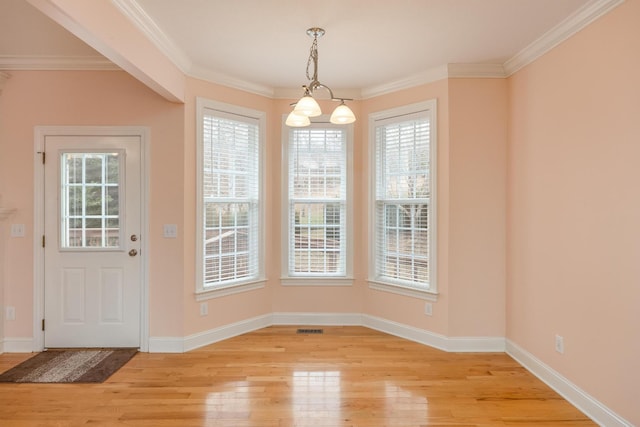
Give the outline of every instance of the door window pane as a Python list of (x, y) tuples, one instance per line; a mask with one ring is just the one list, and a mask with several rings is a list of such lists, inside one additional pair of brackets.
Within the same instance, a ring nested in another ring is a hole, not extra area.
[(120, 183), (123, 157), (122, 153), (62, 153), (60, 158), (61, 164), (61, 243), (61, 248), (73, 249), (84, 248), (119, 248), (121, 240), (120, 219), (120, 201), (122, 197)]

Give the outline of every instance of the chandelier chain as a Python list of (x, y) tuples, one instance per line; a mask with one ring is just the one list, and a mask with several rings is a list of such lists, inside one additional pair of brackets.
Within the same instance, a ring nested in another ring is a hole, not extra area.
[[(310, 51), (306, 69), (306, 76), (309, 81), (314, 82), (318, 82), (318, 59), (317, 40), (317, 36), (314, 36), (314, 38)], [(309, 72), (311, 64), (313, 64), (313, 75), (311, 76)]]

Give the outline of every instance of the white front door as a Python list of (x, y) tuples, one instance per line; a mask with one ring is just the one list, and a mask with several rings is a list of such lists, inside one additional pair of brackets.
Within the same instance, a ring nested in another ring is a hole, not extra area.
[(141, 138), (137, 136), (56, 136), (47, 135), (45, 139), (44, 192), (44, 346), (48, 348), (60, 347), (140, 347), (142, 278), (141, 245)]

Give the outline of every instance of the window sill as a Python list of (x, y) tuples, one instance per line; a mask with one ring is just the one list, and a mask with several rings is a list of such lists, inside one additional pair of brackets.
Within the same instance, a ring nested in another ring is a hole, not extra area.
[(201, 301), (235, 294), (250, 291), (266, 287), (265, 286), (266, 279), (260, 279), (255, 281), (229, 285), (222, 287), (218, 287), (211, 289), (204, 289), (196, 291), (196, 301)]
[(405, 286), (380, 282), (369, 280), (369, 288), (380, 291), (393, 293), (406, 296), (423, 299), (429, 301), (433, 302), (437, 302), (438, 298), (438, 293), (433, 291), (427, 290), (422, 290)]
[(281, 285), (286, 286), (353, 286), (353, 278), (343, 277), (337, 277), (333, 278), (329, 277), (284, 277), (280, 279)]

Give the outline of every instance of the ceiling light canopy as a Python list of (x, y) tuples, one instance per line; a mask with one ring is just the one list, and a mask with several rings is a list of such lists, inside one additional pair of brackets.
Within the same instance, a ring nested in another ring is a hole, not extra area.
[[(307, 85), (303, 85), (304, 95), (298, 102), (294, 104), (294, 108), (287, 118), (286, 125), (293, 127), (302, 127), (310, 125), (310, 117), (316, 117), (322, 114), (321, 108), (313, 96), (315, 90), (322, 88), (328, 91), (332, 101), (339, 101), (340, 105), (333, 111), (330, 118), (330, 122), (336, 124), (347, 124), (355, 122), (356, 118), (353, 111), (343, 102), (352, 99), (335, 97), (331, 89), (318, 81), (318, 62), (317, 39), (325, 34), (325, 29), (314, 27), (308, 29), (307, 33), (313, 40), (307, 64), (306, 75), (309, 82)], [(313, 75), (309, 73), (311, 65), (313, 68)]]

